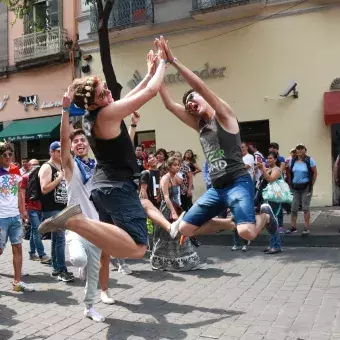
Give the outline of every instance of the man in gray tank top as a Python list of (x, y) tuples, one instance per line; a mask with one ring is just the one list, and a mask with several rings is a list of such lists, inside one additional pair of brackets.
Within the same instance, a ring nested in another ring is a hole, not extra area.
[[(240, 131), (237, 119), (231, 107), (208, 88), (204, 81), (177, 60), (173, 55), (167, 42), (162, 36), (157, 47), (164, 50), (167, 56), (167, 61), (174, 66), (192, 88), (186, 92), (183, 98), (183, 105), (174, 102), (164, 82), (160, 90), (161, 97), (167, 109), (180, 119), (184, 123), (198, 132), (201, 144), (208, 164), (212, 187), (198, 199), (179, 224), (179, 231), (183, 236), (188, 237), (211, 233), (220, 230), (233, 229), (237, 228), (239, 235), (246, 240), (253, 240), (260, 232), (265, 225), (270, 233), (277, 233), (277, 221), (269, 205), (264, 203), (261, 207), (261, 214), (255, 217), (254, 202), (254, 189), (253, 182), (246, 170), (242, 158)], [(229, 207), (234, 219), (223, 219), (213, 219), (222, 211), (226, 211)]]

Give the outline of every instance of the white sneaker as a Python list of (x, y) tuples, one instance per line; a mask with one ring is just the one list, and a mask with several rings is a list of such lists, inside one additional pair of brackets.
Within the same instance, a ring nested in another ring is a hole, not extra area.
[(29, 285), (21, 281), (20, 282), (14, 285), (13, 283), (13, 291), (20, 292), (31, 292), (36, 291), (35, 287), (31, 285)]
[(179, 229), (179, 225), (183, 218), (185, 214), (185, 212), (183, 212), (176, 221), (175, 221), (171, 224), (170, 231), (169, 233), (172, 239), (175, 239), (178, 233)]
[(79, 279), (82, 281), (86, 281), (87, 275), (87, 264), (85, 267), (81, 268), (79, 268)]
[(106, 304), (114, 304), (115, 302), (116, 301), (112, 298), (110, 293), (109, 290), (105, 290), (107, 291), (101, 291), (101, 301)]
[(248, 245), (244, 245), (242, 248), (242, 251), (245, 252), (248, 250)]
[(89, 309), (85, 308), (84, 312), (84, 316), (91, 319), (96, 322), (103, 322), (105, 321), (105, 317), (100, 314), (92, 307)]
[(240, 248), (239, 247), (235, 245), (231, 248), (232, 251), (236, 251)]
[(118, 272), (125, 275), (129, 275), (132, 274), (132, 271), (125, 262), (124, 260), (124, 263), (120, 263), (119, 265)]

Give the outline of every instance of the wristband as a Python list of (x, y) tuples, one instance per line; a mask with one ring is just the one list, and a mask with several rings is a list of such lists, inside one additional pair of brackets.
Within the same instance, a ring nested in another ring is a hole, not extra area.
[(69, 112), (70, 110), (70, 108), (62, 108), (62, 111), (65, 112)]
[(162, 59), (161, 62), (165, 64), (167, 63), (167, 60)]
[(170, 64), (172, 64), (176, 61), (178, 60), (175, 56), (172, 60), (171, 62), (170, 60)]
[(130, 126), (136, 128), (138, 126), (135, 124), (130, 124)]

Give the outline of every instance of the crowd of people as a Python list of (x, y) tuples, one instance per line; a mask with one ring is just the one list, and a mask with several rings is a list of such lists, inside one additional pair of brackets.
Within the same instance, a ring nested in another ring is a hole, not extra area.
[[(296, 232), (296, 218), (300, 203), (305, 214), (306, 232), (309, 227), (309, 208), (312, 190), (317, 174), (314, 160), (306, 155), (306, 147), (300, 143), (296, 148), (296, 153), (287, 163), (278, 153), (279, 146), (272, 142), (266, 160), (253, 144), (242, 143), (237, 119), (229, 105), (213, 93), (200, 78), (183, 65), (173, 56), (167, 41), (161, 37), (154, 42), (158, 52), (149, 51), (147, 58), (148, 73), (138, 86), (120, 100), (114, 101), (105, 83), (97, 76), (76, 79), (63, 96), (60, 140), (50, 144), (50, 160), (41, 165), (34, 159), (24, 163), (21, 169), (13, 164), (13, 149), (9, 143), (0, 144), (0, 256), (8, 239), (12, 244), (14, 272), (13, 291), (30, 291), (35, 288), (21, 281), (22, 257), (22, 221), (30, 221), (31, 229), (29, 259), (52, 265), (52, 276), (64, 282), (74, 281), (74, 276), (65, 266), (65, 248), (67, 244), (72, 264), (79, 270), (79, 278), (85, 280), (84, 315), (96, 321), (105, 320), (93, 307), (98, 281), (101, 287), (101, 300), (105, 303), (115, 303), (108, 289), (110, 257), (116, 258), (121, 267), (128, 273), (124, 258), (141, 259), (149, 248), (151, 268), (155, 270), (188, 271), (206, 268), (194, 248), (199, 246), (196, 236), (232, 229), (236, 240), (243, 239), (247, 246), (265, 227), (270, 235), (270, 245), (265, 253), (274, 254), (280, 251), (280, 219), (283, 203), (291, 202), (292, 225), (289, 231)], [(138, 109), (154, 97), (159, 92), (166, 108), (182, 121), (198, 133), (207, 162), (202, 167), (208, 190), (193, 203), (193, 177), (202, 171), (192, 150), (182, 152), (161, 150), (145, 153), (142, 146), (133, 147), (135, 133), (140, 117)], [(174, 102), (163, 81), (166, 63), (174, 66), (192, 88), (184, 94), (183, 105)], [(83, 129), (73, 129), (70, 123), (70, 107), (72, 102), (86, 111)], [(39, 234), (51, 233), (51, 258), (46, 254)], [(130, 115), (132, 121), (128, 130), (124, 119)], [(96, 159), (88, 157), (90, 146)], [(284, 186), (285, 178), (291, 187), (292, 201), (288, 185)]]

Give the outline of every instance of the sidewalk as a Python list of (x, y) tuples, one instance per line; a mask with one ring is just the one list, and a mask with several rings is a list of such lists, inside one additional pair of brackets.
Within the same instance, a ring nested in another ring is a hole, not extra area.
[[(283, 246), (310, 247), (340, 247), (340, 207), (318, 207), (312, 208), (311, 215), (311, 225), (310, 229), (311, 233), (307, 236), (302, 236), (302, 231), (304, 224), (303, 213), (299, 212), (297, 227), (298, 233), (290, 235), (282, 235), (281, 240)], [(200, 241), (204, 244), (209, 245), (231, 245), (233, 244), (231, 232), (223, 232), (215, 234), (199, 237)], [(260, 246), (264, 246), (268, 245), (268, 235), (265, 229), (258, 238), (252, 242), (253, 245)], [(284, 214), (284, 225), (285, 229), (290, 227), (290, 215)]]
[[(252, 248), (248, 253), (232, 252), (226, 247), (216, 246), (203, 246), (198, 249), (202, 262), (207, 262), (207, 270), (185, 273), (175, 273), (152, 271), (148, 259), (137, 261), (128, 261), (133, 271), (132, 275), (126, 276), (110, 271), (110, 284), (116, 303), (110, 306), (100, 303), (98, 290), (95, 308), (106, 317), (105, 323), (96, 323), (82, 316), (83, 310), (82, 301), (84, 283), (78, 280), (69, 284), (60, 283), (50, 276), (51, 268), (36, 262), (27, 260), (28, 241), (24, 241), (24, 270), (31, 274), (23, 280), (39, 287), (40, 291), (29, 293), (16, 293), (11, 290), (12, 270), (12, 259), (10, 247), (0, 258), (0, 340), (24, 339), (29, 340), (75, 340), (79, 339), (150, 340), (184, 339), (195, 340), (340, 340), (340, 279), (339, 248), (286, 248), (283, 253), (275, 256), (266, 256), (261, 252), (262, 248)], [(49, 253), (49, 240), (44, 242)], [(76, 272), (75, 268), (69, 267), (70, 271)]]

